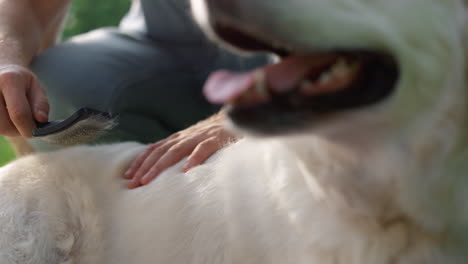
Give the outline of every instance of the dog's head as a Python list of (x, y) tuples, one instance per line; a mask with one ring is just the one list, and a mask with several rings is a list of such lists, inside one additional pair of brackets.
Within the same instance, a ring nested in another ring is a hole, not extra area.
[[(346, 201), (357, 204), (389, 221), (398, 217), (415, 219), (427, 228), (438, 229), (452, 217), (461, 205), (453, 202), (454, 193), (467, 193), (453, 189), (461, 175), (455, 171), (462, 169), (466, 153), (467, 119), (466, 53), (468, 49), (466, 4), (463, 0), (205, 0), (191, 0), (197, 21), (211, 37), (241, 51), (248, 52), (271, 52), (278, 55), (279, 62), (251, 72), (237, 73), (221, 71), (212, 75), (204, 89), (211, 102), (229, 105), (229, 115), (236, 127), (257, 134), (274, 134), (294, 138), (312, 134), (317, 146), (317, 141), (327, 145), (312, 151), (304, 145), (304, 140), (288, 142), (304, 157), (314, 156), (316, 161), (322, 158), (325, 162), (305, 163), (323, 188), (330, 188), (344, 196)], [(326, 169), (319, 169), (327, 162), (331, 165)], [(334, 171), (322, 175), (318, 171)]]
[[(300, 131), (310, 127), (320, 130), (333, 124), (346, 122), (349, 128), (362, 129), (371, 129), (354, 122), (352, 117), (358, 113), (361, 121), (363, 112), (371, 114), (366, 117), (375, 119), (367, 125), (382, 127), (388, 132), (397, 122), (399, 131), (422, 117), (421, 112), (428, 114), (438, 105), (450, 102), (451, 108), (461, 107), (465, 77), (464, 45), (463, 41), (465, 20), (464, 8), (460, 0), (439, 1), (415, 0), (398, 1), (376, 0), (345, 1), (341, 0), (292, 0), (287, 2), (266, 0), (191, 0), (198, 21), (212, 37), (242, 51), (259, 51), (276, 53), (281, 58), (279, 62), (255, 71), (241, 74), (221, 71), (213, 75), (206, 85), (206, 93), (211, 102), (229, 104), (230, 117), (238, 127), (261, 134), (282, 133), (286, 131)], [(452, 119), (454, 112), (450, 110), (444, 120)]]

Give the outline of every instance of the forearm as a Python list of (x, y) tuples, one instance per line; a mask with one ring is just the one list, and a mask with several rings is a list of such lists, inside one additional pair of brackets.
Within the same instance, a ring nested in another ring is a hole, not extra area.
[(56, 44), (58, 40), (60, 40), (63, 30), (68, 11), (69, 8), (66, 8), (55, 21), (55, 22), (50, 25), (48, 30), (42, 39), (41, 45), (39, 51), (40, 52)]
[(63, 18), (70, 0), (0, 0), (0, 64), (15, 64), (25, 66), (29, 65), (31, 60), (47, 42), (50, 42), (51, 34)]

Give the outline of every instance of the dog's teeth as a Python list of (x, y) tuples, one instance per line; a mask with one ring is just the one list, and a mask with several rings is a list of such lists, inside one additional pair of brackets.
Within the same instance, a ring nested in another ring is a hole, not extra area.
[(256, 79), (255, 86), (255, 95), (262, 99), (264, 98), (268, 98), (269, 96), (269, 94), (267, 86), (265, 73), (263, 70), (259, 70), (255, 72), (255, 81)]
[(329, 70), (321, 74), (321, 75), (318, 80), (318, 84), (323, 84), (327, 83), (336, 78), (340, 78), (353, 74), (357, 68), (357, 64), (356, 63), (350, 64), (344, 59), (339, 59)]
[(347, 75), (350, 71), (351, 70), (348, 64), (344, 59), (340, 59), (332, 68), (330, 71), (333, 75), (339, 77)]
[(318, 82), (319, 84), (323, 84), (327, 83), (334, 78), (333, 77), (333, 76), (331, 72), (325, 72), (321, 74), (319, 79)]

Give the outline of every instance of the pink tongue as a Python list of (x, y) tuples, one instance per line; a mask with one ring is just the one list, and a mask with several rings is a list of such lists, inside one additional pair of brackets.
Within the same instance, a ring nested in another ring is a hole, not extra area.
[(240, 73), (231, 72), (223, 70), (213, 73), (208, 79), (204, 88), (204, 93), (206, 97), (211, 103), (218, 104), (228, 103), (233, 101), (241, 96), (250, 89), (255, 87), (256, 79), (256, 71), (263, 71), (265, 75), (265, 80), (270, 91), (276, 93), (280, 93), (289, 91), (298, 85), (301, 80), (303, 80), (308, 73), (314, 70), (318, 70), (331, 64), (337, 57), (328, 54), (324, 56), (291, 56), (276, 64), (269, 65), (259, 69), (250, 72)]
[(216, 104), (220, 104), (227, 103), (241, 96), (245, 92), (255, 85), (255, 76), (254, 72), (241, 73), (237, 73), (224, 70), (220, 70), (211, 74), (204, 86), (204, 93), (209, 102)]

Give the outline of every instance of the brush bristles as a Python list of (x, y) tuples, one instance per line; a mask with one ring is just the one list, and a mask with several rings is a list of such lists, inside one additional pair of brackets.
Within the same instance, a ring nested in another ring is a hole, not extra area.
[(54, 145), (67, 146), (77, 145), (89, 143), (97, 138), (101, 136), (111, 129), (117, 125), (116, 118), (110, 118), (106, 116), (100, 115), (96, 115), (80, 121), (63, 131), (53, 134), (46, 136), (40, 138), (49, 143)]

